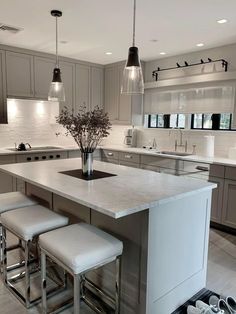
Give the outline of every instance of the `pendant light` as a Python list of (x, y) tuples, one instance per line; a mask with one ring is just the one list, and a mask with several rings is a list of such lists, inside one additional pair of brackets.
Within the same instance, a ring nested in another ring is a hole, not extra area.
[(62, 12), (57, 10), (52, 10), (51, 13), (52, 16), (56, 18), (56, 65), (53, 71), (53, 78), (50, 87), (48, 96), (48, 100), (51, 101), (57, 101), (64, 102), (65, 100), (65, 95), (64, 86), (61, 77), (61, 72), (59, 67), (58, 54), (58, 17), (60, 17), (62, 16)]
[(128, 58), (123, 73), (123, 79), (121, 89), (121, 94), (133, 95), (138, 94), (143, 94), (144, 92), (144, 83), (143, 78), (142, 69), (139, 57), (138, 49), (135, 45), (135, 38), (136, 16), (136, 0), (134, 0), (133, 15), (133, 43), (132, 47), (129, 48), (128, 54)]

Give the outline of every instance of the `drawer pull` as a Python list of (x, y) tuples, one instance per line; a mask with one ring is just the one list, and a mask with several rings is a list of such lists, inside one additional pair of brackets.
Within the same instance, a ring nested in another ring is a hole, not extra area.
[(205, 172), (209, 171), (208, 167), (200, 166), (196, 166), (196, 170), (205, 171)]
[(113, 153), (110, 152), (106, 155), (110, 156), (113, 156)]
[(132, 156), (130, 155), (125, 155), (124, 157), (127, 159), (132, 159)]

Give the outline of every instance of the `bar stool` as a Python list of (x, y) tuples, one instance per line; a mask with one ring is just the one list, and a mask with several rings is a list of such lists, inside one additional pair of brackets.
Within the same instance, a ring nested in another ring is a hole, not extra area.
[[(79, 223), (68, 226), (40, 235), (39, 240), (39, 244), (41, 251), (42, 305), (42, 314), (50, 313), (60, 308), (60, 306), (54, 307), (48, 311), (47, 307), (47, 290), (46, 267), (47, 256), (73, 276), (74, 282), (74, 295), (73, 299), (74, 303), (74, 314), (80, 314), (80, 298), (84, 301), (92, 308), (96, 311), (96, 306), (93, 306), (90, 300), (88, 301), (84, 293), (84, 287), (86, 280), (85, 274), (89, 271), (100, 267), (111, 262), (116, 261), (116, 295), (113, 299), (95, 285), (95, 290), (99, 290), (99, 294), (112, 300), (113, 306), (116, 314), (120, 313), (120, 264), (123, 247), (122, 242), (94, 226), (83, 223)], [(90, 280), (89, 284), (92, 284)]]
[[(23, 207), (31, 206), (37, 204), (36, 200), (33, 199), (20, 192), (10, 192), (8, 193), (4, 193), (0, 194), (0, 215), (8, 211)], [(2, 258), (3, 254), (2, 245), (2, 225), (0, 221), (0, 262), (2, 265)], [(15, 246), (10, 247), (9, 246), (8, 251), (19, 247), (19, 245), (15, 245)], [(13, 266), (10, 268), (13, 268), (14, 264)]]
[[(60, 215), (40, 205), (33, 205), (31, 206), (25, 207), (3, 213), (1, 217), (2, 222), (3, 242), (3, 276), (4, 282), (7, 288), (28, 308), (33, 305), (40, 301), (40, 297), (32, 301), (31, 302), (30, 283), (30, 267), (31, 263), (30, 256), (30, 249), (33, 240), (37, 243), (38, 236), (43, 233), (57, 228), (62, 227), (68, 224), (68, 218)], [(24, 270), (24, 290), (25, 292), (24, 297), (17, 289), (13, 284), (14, 280), (8, 279), (7, 274), (7, 262), (6, 239), (6, 231), (8, 230), (13, 234), (20, 240), (24, 243), (24, 257), (25, 261)]]

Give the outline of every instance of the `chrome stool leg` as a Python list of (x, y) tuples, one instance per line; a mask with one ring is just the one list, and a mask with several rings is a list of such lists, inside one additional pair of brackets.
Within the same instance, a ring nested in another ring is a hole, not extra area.
[(80, 314), (80, 276), (81, 275), (78, 274), (74, 275), (74, 314)]
[(47, 293), (46, 288), (47, 290), (46, 273), (46, 256), (44, 252), (41, 252), (41, 279), (42, 297), (42, 314), (47, 314)]
[(27, 241), (26, 243), (25, 241), (25, 298), (26, 308), (29, 308), (30, 304), (30, 247), (31, 241)]
[(115, 305), (115, 314), (119, 314), (120, 312), (120, 298), (121, 286), (121, 256), (118, 256), (116, 259), (116, 288)]
[(6, 230), (2, 225), (2, 266), (3, 280), (5, 285), (7, 285), (7, 259), (6, 242)]

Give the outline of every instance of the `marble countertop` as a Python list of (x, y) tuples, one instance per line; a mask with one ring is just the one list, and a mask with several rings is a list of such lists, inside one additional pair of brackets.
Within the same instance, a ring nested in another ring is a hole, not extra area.
[(236, 167), (236, 160), (227, 158), (219, 157), (211, 157), (213, 158), (198, 155), (180, 156), (163, 154), (159, 153), (159, 150), (139, 148), (135, 148), (116, 145), (107, 145), (100, 148), (105, 149), (118, 151), (122, 151), (132, 153), (140, 154), (144, 155), (148, 155), (164, 157), (174, 159), (189, 161), (206, 163), (209, 164), (216, 164), (230, 166)]
[[(25, 151), (20, 151), (8, 149), (11, 147), (5, 147), (0, 149), (0, 155), (7, 155), (24, 154), (42, 153), (49, 152), (65, 151), (79, 150), (78, 146), (68, 146), (50, 145), (45, 145), (41, 147), (57, 147), (54, 149), (38, 149), (36, 150), (32, 149), (28, 149)], [(37, 145), (35, 146), (39, 147), (41, 146)]]
[(81, 158), (70, 159), (49, 161), (45, 161), (34, 163), (25, 163), (1, 165), (0, 170), (22, 179), (27, 182), (43, 188), (61, 196), (91, 208), (114, 218), (120, 218), (150, 208), (195, 194), (215, 188), (216, 184), (189, 178), (177, 177), (170, 175), (157, 173), (152, 171), (127, 167), (104, 162), (94, 161), (94, 169), (109, 173), (116, 174), (116, 176), (90, 181), (86, 181), (63, 174), (58, 172), (81, 168)]

